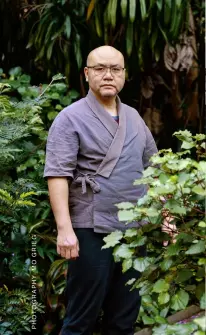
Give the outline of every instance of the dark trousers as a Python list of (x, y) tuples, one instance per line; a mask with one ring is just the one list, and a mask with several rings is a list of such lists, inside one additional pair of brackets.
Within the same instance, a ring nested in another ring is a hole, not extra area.
[(78, 259), (69, 261), (69, 265), (67, 278), (66, 297), (68, 303), (61, 333), (61, 335), (92, 335), (94, 326), (101, 310), (103, 310), (102, 329), (103, 335), (134, 335), (134, 324), (138, 315), (140, 304), (140, 297), (137, 289), (130, 291), (131, 287), (125, 284), (130, 278), (139, 278), (140, 274), (132, 268), (123, 274), (121, 268), (121, 263), (115, 263), (112, 254), (114, 248), (105, 249), (101, 249), (104, 244), (103, 238), (107, 235), (93, 232), (93, 229), (87, 229), (81, 228), (75, 230), (80, 246), (80, 254)]

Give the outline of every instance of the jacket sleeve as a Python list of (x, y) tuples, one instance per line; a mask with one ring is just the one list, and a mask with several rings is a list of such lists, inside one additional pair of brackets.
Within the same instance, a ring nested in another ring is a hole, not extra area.
[(152, 135), (148, 127), (144, 123), (146, 138), (146, 143), (145, 148), (143, 154), (143, 163), (144, 169), (151, 165), (151, 162), (149, 161), (152, 155), (158, 152), (158, 150), (156, 144)]
[(64, 109), (56, 118), (53, 123), (49, 131), (46, 148), (46, 160), (44, 172), (44, 177), (68, 177), (73, 178), (75, 169), (77, 164), (77, 156), (79, 149), (79, 138), (77, 132), (75, 131), (73, 123), (70, 119), (67, 112)]

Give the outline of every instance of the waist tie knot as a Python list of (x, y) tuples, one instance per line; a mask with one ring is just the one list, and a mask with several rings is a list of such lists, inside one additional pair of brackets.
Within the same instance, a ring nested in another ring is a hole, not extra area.
[(95, 178), (87, 174), (88, 175), (82, 175), (78, 176), (75, 180), (75, 182), (79, 184), (81, 183), (82, 187), (82, 194), (85, 194), (87, 191), (87, 185), (89, 185), (94, 193), (99, 193), (101, 190), (99, 183), (95, 180)]

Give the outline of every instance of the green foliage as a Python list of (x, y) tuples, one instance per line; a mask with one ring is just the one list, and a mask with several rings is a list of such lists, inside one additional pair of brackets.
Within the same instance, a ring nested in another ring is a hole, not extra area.
[[(1, 71), (2, 78), (0, 84), (0, 174), (1, 178), (0, 185), (0, 225), (1, 229), (0, 246), (0, 255), (2, 262), (0, 269), (0, 321), (1, 319), (0, 333), (5, 335), (14, 334), (20, 335), (31, 330), (31, 278), (35, 277), (35, 287), (37, 294), (38, 307), (36, 311), (39, 328), (45, 326), (42, 334), (49, 334), (54, 327), (49, 320), (62, 318), (65, 310), (62, 296), (65, 286), (65, 279), (67, 264), (66, 260), (59, 260), (56, 252), (55, 227), (51, 213), (46, 183), (43, 178), (43, 172), (45, 156), (44, 150), (46, 141), (47, 129), (58, 112), (73, 101), (79, 95), (74, 91), (68, 91), (66, 84), (62, 82), (63, 76), (59, 75), (54, 76), (50, 84), (37, 87), (31, 86), (29, 76), (22, 74), (21, 69), (17, 67), (10, 70), (9, 78)], [(39, 316), (45, 311), (44, 324)], [(33, 266), (32, 259), (36, 260), (37, 264)]]
[(62, 1), (50, 0), (38, 6), (33, 6), (30, 16), (38, 14), (38, 20), (31, 31), (29, 41), (27, 48), (35, 47), (36, 51), (36, 55), (35, 62), (41, 62), (42, 60), (47, 67), (49, 75), (55, 71), (55, 67), (58, 67), (68, 78), (70, 74), (71, 70), (72, 59), (76, 60), (77, 69), (80, 69), (82, 65), (82, 49), (86, 28), (85, 20), (86, 16), (86, 10), (90, 0), (72, 1), (69, 3), (66, 1)]
[[(97, 45), (107, 44), (114, 45), (118, 48), (123, 49), (123, 53), (129, 57), (135, 57), (135, 66), (132, 70), (136, 70), (136, 68), (143, 70), (147, 62), (153, 61), (158, 62), (161, 57), (162, 51), (166, 43), (174, 44), (178, 41), (181, 34), (188, 31), (189, 2), (186, 0), (180, 1), (140, 0), (142, 1), (130, 0), (109, 0), (97, 1), (91, 0), (77, 1), (60, 1), (50, 0), (38, 6), (31, 6), (29, 18), (35, 18), (35, 23), (30, 33), (29, 43), (26, 48), (35, 48), (36, 53), (35, 63), (44, 63), (50, 75), (56, 66), (69, 78), (72, 72), (71, 65), (76, 64), (78, 70), (82, 67), (83, 63), (89, 51)], [(89, 39), (90, 43), (84, 43)], [(53, 18), (52, 22), (49, 17)]]
[[(193, 323), (187, 324), (168, 325), (166, 318), (169, 314), (185, 309), (190, 304), (196, 304), (205, 309), (204, 279), (205, 273), (204, 269), (205, 261), (205, 220), (206, 171), (205, 152), (204, 147), (206, 136), (202, 134), (192, 135), (188, 130), (176, 132), (174, 135), (182, 141), (182, 151), (175, 153), (170, 150), (161, 150), (151, 158), (152, 165), (143, 172), (142, 178), (135, 181), (134, 185), (145, 184), (149, 186), (147, 194), (142, 198), (138, 200), (136, 205), (125, 203), (118, 204), (120, 221), (128, 223), (136, 220), (143, 223), (139, 229), (129, 229), (124, 233), (116, 232), (106, 237), (104, 248), (115, 246), (113, 253), (115, 260), (122, 262), (123, 273), (132, 267), (143, 274), (141, 278), (130, 282), (133, 289), (139, 288), (142, 299), (142, 305), (139, 319), (146, 325), (153, 325), (153, 334), (189, 334), (197, 329), (197, 325)], [(173, 218), (170, 224), (170, 230), (175, 232), (175, 224), (178, 232), (175, 243), (169, 243), (167, 247), (163, 247), (163, 241), (172, 241), (170, 236), (161, 230), (166, 223), (165, 218), (169, 216)], [(147, 244), (148, 256), (143, 258), (138, 256), (134, 248)]]
[[(16, 331), (20, 335), (26, 332), (30, 331), (30, 324), (32, 320), (32, 311), (31, 298), (31, 294), (29, 290), (21, 289), (15, 289), (11, 291), (8, 290), (7, 286), (4, 285), (4, 287), (0, 289), (0, 316), (1, 320), (0, 329), (0, 333), (3, 335), (9, 335), (16, 334)], [(44, 312), (42, 303), (36, 303), (36, 311), (42, 313)]]

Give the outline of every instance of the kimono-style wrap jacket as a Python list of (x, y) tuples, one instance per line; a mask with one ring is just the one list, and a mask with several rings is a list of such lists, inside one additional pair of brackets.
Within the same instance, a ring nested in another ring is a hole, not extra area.
[(146, 193), (146, 185), (133, 185), (134, 180), (142, 177), (142, 172), (149, 164), (149, 159), (157, 150), (154, 140), (149, 130), (136, 110), (121, 102), (117, 96), (117, 103), (119, 118), (119, 125), (96, 99), (91, 90), (90, 90), (87, 96), (62, 110), (55, 119), (50, 129), (47, 142), (45, 171), (44, 172), (44, 177), (66, 177), (71, 180), (69, 188), (69, 206), (72, 224), (74, 228), (93, 228), (95, 232), (102, 233), (108, 233), (117, 229), (124, 230), (130, 227), (139, 226), (138, 222), (131, 223), (127, 225), (118, 221), (117, 213), (118, 209), (115, 205), (125, 201), (134, 203)]

